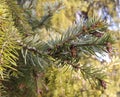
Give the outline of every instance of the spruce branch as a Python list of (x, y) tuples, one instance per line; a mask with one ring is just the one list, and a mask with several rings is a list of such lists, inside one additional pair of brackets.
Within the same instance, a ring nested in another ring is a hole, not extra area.
[(75, 72), (80, 71), (82, 75), (85, 80), (89, 80), (88, 81), (91, 85), (92, 88), (93, 82), (96, 86), (100, 86), (99, 85), (105, 89), (106, 89), (106, 81), (104, 81), (104, 79), (106, 76), (102, 71), (101, 69), (96, 68), (89, 64), (86, 64), (82, 65), (78, 63), (78, 64), (67, 62), (64, 63), (67, 64), (71, 66), (73, 66), (71, 67), (77, 71)]
[[(76, 40), (76, 38), (78, 38), (82, 35), (93, 34), (97, 31), (103, 32), (101, 31), (106, 31), (106, 24), (102, 21), (99, 19), (94, 20), (94, 18), (93, 18), (89, 20), (84, 24), (82, 21), (81, 24), (76, 25), (72, 25), (72, 27), (69, 27), (67, 31), (65, 32), (64, 33), (61, 37), (61, 38), (54, 40), (50, 41), (54, 43), (53, 45), (55, 45), (52, 47), (57, 47), (61, 46), (66, 43), (73, 41), (71, 40)], [(56, 41), (57, 40), (59, 41)]]
[(23, 49), (28, 50), (32, 52), (36, 53), (40, 55), (42, 55), (42, 52), (41, 52), (34, 47), (30, 47), (25, 44), (24, 44), (20, 42), (19, 43), (19, 44)]
[[(84, 24), (74, 25), (67, 30), (65, 34), (64, 34), (59, 38), (60, 37), (56, 37), (56, 39), (53, 39), (44, 45), (47, 45), (45, 46), (48, 53), (49, 54), (55, 58), (63, 58), (63, 60), (67, 60), (66, 59), (65, 57), (69, 58), (67, 56), (71, 57), (70, 59), (75, 56), (79, 58), (79, 56), (80, 52), (84, 52), (86, 54), (92, 54), (96, 55), (95, 53), (96, 51), (100, 52), (102, 51), (109, 52), (113, 51), (110, 49), (112, 48), (111, 44), (113, 43), (113, 39), (112, 39), (110, 34), (106, 32), (106, 24), (103, 22), (98, 20), (94, 20), (94, 18), (91, 23), (91, 20), (88, 20), (87, 23)], [(71, 48), (72, 46), (72, 50)], [(64, 57), (61, 57), (62, 56)]]
[[(29, 36), (24, 39), (24, 45), (22, 44), (20, 44), (23, 48), (29, 51), (35, 52), (34, 53), (35, 55), (38, 54), (41, 56), (46, 56), (47, 58), (51, 56), (51, 58), (55, 59), (59, 59), (64, 62), (66, 60), (71, 60), (72, 58), (76, 58), (74, 59), (79, 60), (81, 53), (96, 55), (95, 52), (100, 52), (104, 51), (107, 52), (111, 52), (111, 45), (113, 41), (110, 35), (105, 32), (106, 30), (106, 24), (98, 19), (91, 19), (86, 22), (88, 23), (82, 23), (78, 25), (74, 25), (67, 30), (61, 37), (57, 37), (54, 39), (48, 40), (46, 43), (40, 40), (40, 38), (39, 34), (36, 33), (35, 35)], [(100, 34), (100, 36), (95, 34)]]
[(31, 66), (36, 67), (38, 67), (38, 71), (41, 70), (45, 70), (46, 67), (52, 64), (54, 63), (52, 62), (56, 61), (50, 56), (46, 53), (44, 53), (44, 52), (39, 50), (34, 47), (30, 47), (29, 45), (24, 44), (20, 42), (19, 41), (19, 45), (22, 47), (21, 51), (22, 57), (24, 61), (24, 64), (33, 67)]
[[(17, 71), (16, 67), (17, 67), (18, 56), (18, 52), (17, 52), (20, 48), (20, 47), (17, 43), (16, 41), (20, 39), (21, 39), (19, 33), (18, 34), (18, 29), (14, 26), (14, 22), (12, 17), (12, 13), (10, 9), (9, 10), (9, 5), (7, 4), (7, 0), (3, 0), (1, 1), (0, 2), (0, 8), (1, 12), (0, 19), (0, 69), (1, 67), (0, 72), (0, 80), (4, 80), (2, 81), (8, 80), (10, 76), (13, 76), (13, 73), (17, 75), (15, 72)], [(0, 82), (0, 84), (4, 84), (2, 83)], [(1, 91), (0, 91), (1, 93), (3, 92)]]
[(105, 32), (106, 30), (106, 24), (98, 19), (91, 19), (86, 22), (88, 23), (82, 23), (78, 25), (74, 25), (67, 30), (61, 37), (57, 37), (54, 39), (48, 40), (46, 43), (40, 40), (40, 38), (39, 34), (36, 33), (35, 35), (29, 36), (24, 39), (25, 46), (21, 45), (23, 46), (23, 48), (30, 50), (28, 51), (33, 51), (41, 55), (44, 54), (52, 57), (56, 59), (60, 58), (61, 59), (64, 61), (65, 60), (71, 60), (71, 58), (76, 58), (77, 60), (79, 59), (81, 55), (80, 54), (82, 53), (96, 55), (95, 52), (100, 52), (104, 51), (106, 52), (110, 52), (112, 51), (111, 47), (112, 49), (111, 43), (112, 45), (113, 41), (111, 37), (112, 36)]

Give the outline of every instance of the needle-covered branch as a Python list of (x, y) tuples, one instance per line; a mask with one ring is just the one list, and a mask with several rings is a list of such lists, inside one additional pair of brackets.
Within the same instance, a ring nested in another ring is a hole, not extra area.
[(80, 55), (82, 51), (82, 53), (95, 55), (95, 52), (100, 52), (104, 51), (107, 52), (111, 52), (112, 48), (112, 43), (114, 42), (112, 38), (111, 39), (111, 35), (107, 32), (106, 28), (106, 24), (102, 21), (98, 19), (94, 19), (94, 18), (89, 20), (85, 23), (81, 22), (82, 23), (78, 25), (74, 25), (67, 30), (61, 37), (57, 37), (54, 39), (53, 39), (46, 44), (46, 46), (44, 46), (49, 55), (54, 56), (52, 57), (60, 59), (59, 58), (63, 60), (67, 60), (67, 59), (71, 60), (71, 58), (79, 58), (79, 54)]

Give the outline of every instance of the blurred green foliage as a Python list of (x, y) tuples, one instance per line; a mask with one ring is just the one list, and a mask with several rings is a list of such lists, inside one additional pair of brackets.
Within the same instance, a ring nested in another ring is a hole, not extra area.
[[(24, 56), (20, 54), (18, 55), (20, 52), (18, 48), (22, 45), (26, 48), (30, 45), (35, 46), (36, 40), (34, 41), (35, 38), (38, 39), (37, 41), (44, 40), (45, 42), (50, 39), (52, 34), (52, 37), (61, 36), (61, 34), (65, 32), (68, 27), (72, 25), (75, 21), (75, 13), (80, 10), (83, 11), (88, 12), (88, 16), (91, 17), (98, 15), (97, 12), (99, 8), (103, 5), (109, 7), (109, 12), (115, 22), (119, 22), (116, 11), (112, 11), (116, 8), (117, 2), (113, 0), (93, 0), (93, 5), (89, 6), (92, 0), (63, 0), (63, 3), (66, 7), (59, 12), (54, 14), (50, 21), (46, 25), (48, 26), (32, 30), (32, 26), (39, 24), (39, 19), (45, 14), (43, 5), (47, 2), (53, 2), (56, 0), (38, 0), (37, 5), (35, 9), (37, 10), (36, 15), (37, 19), (33, 19), (36, 18), (30, 16), (32, 6), (26, 10), (19, 7), (14, 1), (12, 2), (9, 0), (1, 0), (0, 3), (0, 45), (3, 48), (0, 48), (0, 80), (7, 76), (11, 78), (8, 82), (8, 80), (2, 83), (7, 87), (7, 93), (9, 93), (9, 97), (65, 97), (119, 97), (120, 89), (120, 61), (120, 33), (118, 30), (117, 32), (111, 31), (112, 35), (116, 41), (113, 47), (113, 53), (110, 55), (112, 60), (110, 63), (100, 62), (93, 56), (93, 60), (90, 56), (81, 57), (80, 64), (88, 64), (86, 65), (92, 64), (96, 68), (100, 69), (102, 73), (102, 71), (108, 75), (105, 77), (105, 81), (107, 84), (106, 88), (95, 85), (92, 79), (88, 80), (83, 79), (83, 76), (79, 70), (74, 70), (71, 65), (57, 66), (53, 65), (48, 67), (44, 72), (38, 71), (39, 68), (35, 66), (36, 64), (34, 59), (37, 59), (35, 55), (35, 49), (28, 48), (32, 53), (26, 50)], [(21, 41), (22, 36), (24, 42), (28, 43), (27, 46), (23, 44), (17, 44)], [(17, 77), (12, 77), (17, 75), (17, 68), (22, 74)], [(29, 63), (25, 64), (27, 59), (29, 59)], [(32, 25), (30, 19), (35, 22)], [(25, 57), (27, 55), (27, 51), (30, 57)], [(4, 44), (10, 44), (8, 45), (4, 47)], [(11, 61), (6, 60), (7, 57)], [(36, 74), (35, 70), (37, 71), (38, 75)], [(21, 37), (19, 35), (18, 32), (21, 34)], [(44, 59), (42, 64), (45, 63)], [(51, 28), (49, 30), (45, 28)], [(37, 49), (40, 49), (39, 45)], [(7, 74), (3, 73), (7, 71)], [(24, 63), (24, 58), (26, 59)], [(3, 50), (5, 50), (4, 52), (3, 54)], [(1, 84), (0, 82), (0, 86), (2, 86)], [(26, 11), (27, 15), (25, 13)], [(39, 55), (36, 56), (39, 57)], [(2, 58), (1, 56), (2, 53)], [(96, 83), (99, 84), (101, 83)], [(1, 97), (1, 92), (0, 95)]]

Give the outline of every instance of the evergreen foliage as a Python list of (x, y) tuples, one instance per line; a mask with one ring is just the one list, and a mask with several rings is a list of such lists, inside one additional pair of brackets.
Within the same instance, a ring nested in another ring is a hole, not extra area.
[(6, 0), (2, 0), (1, 2), (0, 0), (0, 73), (1, 71), (0, 76), (1, 74), (0, 79), (0, 80), (4, 80), (7, 76), (8, 78), (10, 73), (10, 76), (12, 71), (18, 71), (15, 69), (17, 65), (17, 62), (16, 62), (18, 59), (18, 54), (17, 50), (21, 49), (20, 48), (20, 47), (17, 42), (21, 40), (20, 36), (17, 29), (16, 28), (14, 24), (14, 22), (11, 11), (10, 11), (9, 7), (5, 1)]
[[(63, 23), (57, 20), (57, 15), (61, 13), (65, 17), (64, 11), (65, 6), (61, 1), (52, 2), (48, 3), (48, 2), (44, 4), (44, 11), (43, 15), (39, 20), (36, 14), (36, 3), (42, 1), (32, 0), (1, 0), (0, 3), (0, 89), (0, 96), (3, 97), (64, 97), (88, 97), (92, 96), (99, 97), (104, 91), (107, 87), (107, 71), (105, 66), (101, 66), (99, 61), (96, 65), (91, 58), (98, 56), (97, 53), (107, 53), (110, 55), (112, 52), (112, 46), (114, 42), (114, 37), (112, 37), (111, 33), (107, 28), (108, 26), (106, 22), (96, 16), (89, 16), (84, 22), (84, 16), (79, 22), (79, 24), (75, 23), (71, 23), (71, 24), (67, 30), (60, 30), (59, 27)], [(42, 37), (42, 33), (47, 32), (47, 39)], [(73, 0), (69, 1), (65, 0), (65, 4), (73, 3)], [(69, 22), (76, 20), (71, 17)], [(94, 94), (96, 90), (98, 94)], [(90, 1), (87, 7), (89, 8)], [(71, 13), (67, 14), (71, 16)], [(87, 15), (91, 13), (88, 12)], [(79, 2), (78, 0), (75, 2)], [(68, 27), (68, 25), (64, 27)], [(90, 91), (93, 89), (94, 91)]]

